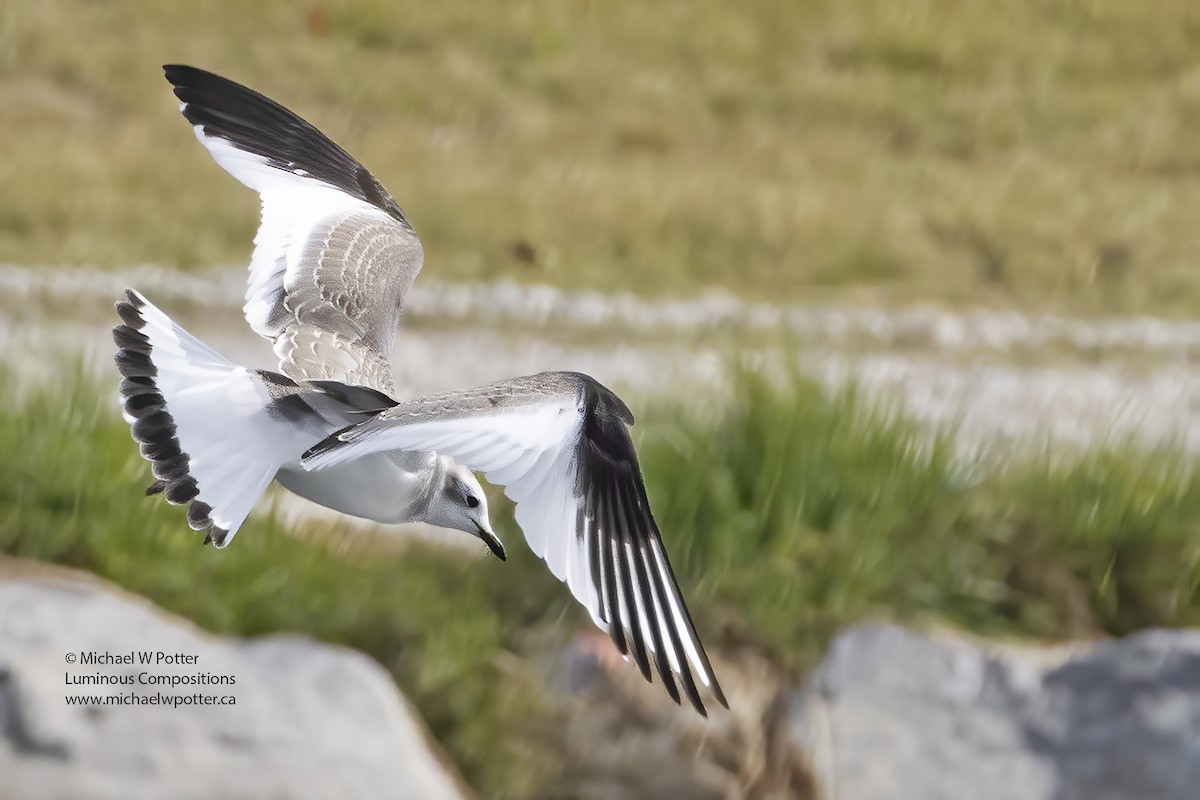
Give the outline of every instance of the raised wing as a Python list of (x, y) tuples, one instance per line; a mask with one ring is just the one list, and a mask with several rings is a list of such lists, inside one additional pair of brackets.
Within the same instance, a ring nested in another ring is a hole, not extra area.
[(474, 389), (426, 397), (388, 409), (370, 420), (339, 431), (305, 454), (303, 465), (316, 470), (376, 452), (395, 450), (435, 450), (485, 474), (488, 481), (506, 487), (506, 493), (516, 504), (516, 518), (531, 548), (589, 611), (596, 624), (608, 632), (622, 653), (632, 656), (648, 681), (652, 659), (669, 694), (679, 703), (678, 681), (699, 713), (706, 713), (695, 682), (697, 678), (722, 705), (727, 705), (681, 595), (650, 508), (628, 428), (634, 419), (624, 402), (591, 378), (577, 373), (544, 373)]
[(258, 93), (215, 74), (187, 66), (169, 65), (164, 68), (187, 120), (193, 124), (197, 136), (221, 167), (261, 196), (262, 216), (251, 263), (244, 312), (253, 330), (272, 341), (283, 373), (296, 380), (335, 380), (394, 393), (390, 355), (405, 296), (423, 264), (423, 251), (418, 237), (393, 198), (363, 166), (321, 132), (289, 110)]

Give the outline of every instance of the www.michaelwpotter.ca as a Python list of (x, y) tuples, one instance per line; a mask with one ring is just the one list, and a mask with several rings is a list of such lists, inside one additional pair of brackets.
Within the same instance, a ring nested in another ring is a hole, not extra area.
[(106, 651), (82, 651), (79, 655), (79, 664), (84, 665), (132, 665), (136, 664), (147, 665), (177, 665), (188, 664), (193, 665), (198, 663), (198, 656), (179, 653), (167, 653), (160, 651), (131, 651), (127, 653), (113, 653)]

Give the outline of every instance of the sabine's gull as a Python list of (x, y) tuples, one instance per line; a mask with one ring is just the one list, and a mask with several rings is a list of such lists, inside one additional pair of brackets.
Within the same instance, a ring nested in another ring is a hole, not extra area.
[(263, 210), (250, 265), (244, 313), (252, 329), (272, 342), (279, 364), (277, 372), (236, 365), (191, 335), (132, 289), (116, 307), (123, 323), (114, 329), (124, 414), (155, 478), (147, 494), (163, 493), (170, 503), (188, 505), (187, 522), (220, 549), (229, 544), (270, 481), (338, 512), (387, 523), (420, 521), (477, 535), (502, 560), (505, 551), (489, 522), (487, 499), (473, 471), (505, 489), (529, 545), (650, 681), (652, 665), (676, 703), (682, 689), (698, 712), (706, 714), (697, 683), (728, 708), (677, 584), (651, 510), (630, 434), (633, 416), (624, 402), (593, 378), (576, 372), (547, 372), (397, 403), (389, 359), (405, 296), (423, 265), (422, 244), (396, 201), (360, 163), (298, 115), (242, 85), (200, 69), (172, 64), (163, 69), (195, 134), (221, 167), (260, 195)]

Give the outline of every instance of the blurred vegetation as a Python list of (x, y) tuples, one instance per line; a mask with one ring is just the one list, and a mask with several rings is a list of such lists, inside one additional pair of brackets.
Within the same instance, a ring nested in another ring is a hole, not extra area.
[(145, 262), (193, 267), (247, 262), (256, 223), (256, 199), (217, 168), (190, 135), (158, 70), (163, 62), (191, 62), (250, 84), (299, 111), (358, 156), (400, 199), (426, 242), (429, 274), (450, 279), (512, 279), (683, 294), (718, 285), (752, 297), (939, 301), (1184, 314), (1199, 311), (1200, 192), (1200, 6), (1193, 2), (913, 0), (756, 0), (736, 4), (699, 0), (652, 3), (341, 0), (168, 2), (45, 0), (0, 5), (0, 262), (121, 266)]
[[(711, 651), (731, 657), (749, 647), (798, 677), (838, 627), (872, 616), (945, 621), (976, 632), (1044, 638), (1125, 633), (1145, 626), (1200, 625), (1200, 481), (1190, 460), (1171, 452), (1146, 453), (1118, 446), (1090, 451), (1067, 463), (1033, 458), (981, 476), (956, 464), (952, 436), (931, 437), (899, 413), (882, 411), (848, 390), (831, 398), (800, 379), (773, 385), (747, 374), (739, 381), (736, 399), (716, 421), (658, 407), (636, 428), (653, 505), (697, 624)], [(0, 389), (0, 451), (22, 456), (0, 460), (0, 552), (87, 568), (217, 632), (250, 635), (292, 630), (364, 650), (388, 666), (477, 791), (488, 797), (535, 797), (569, 780), (570, 765), (552, 756), (564, 721), (544, 701), (546, 677), (537, 665), (539, 649), (591, 624), (566, 591), (522, 545), (505, 506), (493, 518), (510, 547), (507, 564), (419, 543), (399, 554), (344, 546), (337, 536), (290, 536), (267, 517), (253, 518), (227, 552), (201, 547), (179, 509), (142, 496), (149, 472), (111, 406), (111, 388), (83, 378), (18, 393), (10, 379)]]

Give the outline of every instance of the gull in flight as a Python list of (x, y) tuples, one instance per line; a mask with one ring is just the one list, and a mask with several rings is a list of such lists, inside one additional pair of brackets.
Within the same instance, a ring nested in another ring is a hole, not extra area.
[(227, 547), (272, 479), (301, 496), (346, 514), (386, 523), (419, 521), (476, 535), (502, 560), (506, 551), (490, 525), (487, 500), (474, 472), (506, 490), (528, 544), (650, 681), (652, 666), (677, 704), (683, 691), (700, 714), (706, 714), (698, 683), (721, 704), (728, 707), (682, 597), (651, 511), (629, 430), (634, 415), (614, 393), (586, 374), (553, 371), (397, 403), (389, 359), (405, 296), (423, 265), (422, 244), (395, 200), (362, 165), (308, 122), (257, 92), (207, 71), (172, 64), (164, 70), (197, 137), (221, 167), (261, 196), (262, 215), (249, 270), (244, 314), (253, 330), (271, 341), (279, 362), (278, 372), (238, 366), (201, 342), (134, 290), (116, 307), (123, 324), (114, 328), (123, 412), (155, 478), (147, 492), (188, 507), (188, 523), (218, 548)]

